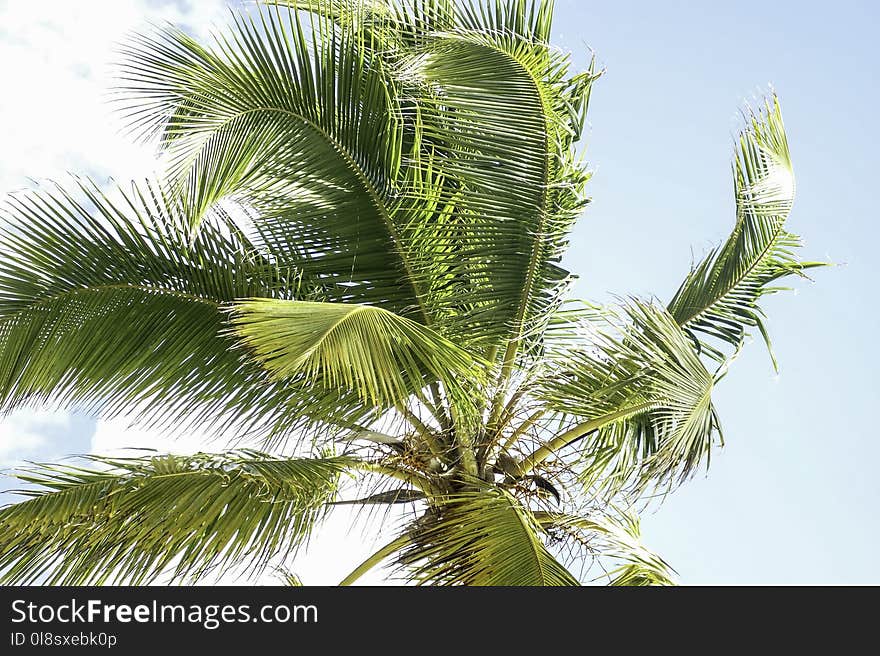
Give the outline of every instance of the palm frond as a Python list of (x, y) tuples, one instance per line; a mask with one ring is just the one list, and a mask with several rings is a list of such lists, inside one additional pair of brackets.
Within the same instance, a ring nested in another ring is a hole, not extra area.
[(303, 587), (303, 584), (299, 576), (295, 572), (283, 569), (279, 571), (279, 577), (281, 584), (290, 587)]
[(168, 174), (188, 201), (190, 220), (197, 226), (203, 211), (223, 197), (233, 197), (251, 208), (256, 236), (278, 261), (294, 265), (309, 284), (320, 285), (329, 300), (377, 303), (426, 323), (429, 319), (420, 285), (427, 272), (416, 271), (394, 215), (397, 202), (396, 187), (402, 160), (403, 120), (395, 83), (357, 32), (337, 26), (328, 18), (314, 13), (306, 24), (300, 12), (277, 10), (236, 17), (234, 27), (216, 37), (214, 47), (204, 47), (182, 32), (173, 30), (142, 37), (129, 50), (125, 72), (127, 101), (134, 129), (146, 135), (159, 134), (170, 164)]
[(372, 43), (380, 55), (382, 47), (391, 51), (393, 46), (404, 46), (411, 45), (431, 32), (449, 28), (455, 24), (457, 9), (455, 0), (382, 0), (378, 2), (363, 2), (359, 0), (260, 0), (260, 4), (291, 8), (303, 12), (310, 12), (331, 20), (342, 28), (355, 30), (367, 38), (367, 43)]
[(630, 586), (675, 585), (675, 571), (661, 558), (642, 545), (638, 517), (630, 512), (618, 512), (614, 514), (591, 515), (585, 518), (554, 513), (537, 513), (536, 517), (543, 528), (561, 539), (573, 538), (586, 545), (591, 554), (611, 564), (602, 577), (610, 586)]
[(300, 375), (325, 387), (354, 390), (366, 403), (381, 407), (403, 404), (432, 382), (440, 382), (461, 401), (466, 400), (467, 391), (480, 382), (484, 368), (480, 360), (424, 326), (381, 308), (364, 305), (261, 299), (235, 302), (231, 322), (238, 336), (272, 375), (282, 380)]
[(121, 459), (90, 457), (97, 469), (46, 464), (16, 474), (21, 481), (42, 488), (20, 492), (31, 499), (0, 509), (0, 579), (4, 584), (43, 583), (52, 584), (118, 583), (143, 584), (167, 574), (173, 580), (198, 580), (216, 569), (241, 564), (251, 573), (257, 573), (273, 559), (286, 557), (303, 544), (335, 495), (338, 476), (352, 464), (351, 458), (337, 457), (309, 459), (278, 458), (251, 450), (220, 455), (164, 456)]
[(220, 305), (238, 298), (255, 296), (294, 297), (302, 287), (296, 273), (271, 261), (253, 247), (221, 210), (213, 211), (194, 240), (187, 237), (185, 211), (158, 183), (139, 185), (113, 199), (88, 182), (80, 182), (76, 190), (81, 198), (62, 188), (44, 189), (9, 197), (0, 243), (0, 411), (38, 402), (79, 408), (109, 416), (119, 413), (138, 415), (144, 423), (182, 431), (191, 426), (242, 433), (286, 434), (303, 421), (324, 420), (350, 426), (366, 412), (354, 394), (305, 387), (301, 382), (273, 383), (258, 364), (241, 358), (234, 340), (224, 334), (226, 316)]
[(406, 577), (419, 584), (454, 585), (555, 586), (579, 585), (578, 581), (553, 557), (541, 540), (541, 530), (531, 511), (504, 490), (494, 489), (457, 495), (423, 517), (409, 530), (410, 543), (399, 553), (399, 563)]
[[(566, 234), (586, 203), (583, 191), (589, 175), (571, 150), (582, 129), (591, 83), (597, 76), (593, 69), (577, 75), (570, 74), (568, 57), (548, 47), (550, 23), (545, 3), (472, 4), (459, 7), (455, 29), (427, 35), (404, 61), (400, 75), (417, 99), (421, 152), (413, 152), (414, 168), (442, 172), (443, 179), (434, 183), (441, 207), (452, 207), (443, 252), (427, 252), (458, 304), (455, 308), (455, 334), (478, 333), (484, 342), (502, 349), (508, 372), (524, 345), (537, 343), (547, 310), (559, 302), (571, 276), (557, 264), (567, 244)], [(412, 231), (432, 230), (437, 221), (421, 215), (409, 223)]]
[(594, 71), (570, 76), (568, 58), (549, 49), (552, 2), (460, 5), (442, 2), (390, 3), (380, 8), (358, 2), (283, 3), (310, 10), (311, 30), (305, 29), (298, 11), (261, 12), (259, 19), (238, 18), (235, 30), (208, 50), (179, 32), (144, 38), (131, 50), (127, 76), (136, 126), (148, 133), (161, 132), (173, 174), (194, 204), (193, 216), (225, 194), (255, 206), (255, 227), (276, 257), (295, 264), (309, 281), (320, 281), (331, 300), (382, 304), (396, 313), (427, 323), (439, 323), (446, 334), (487, 344), (509, 336), (517, 345), (539, 333), (544, 308), (558, 301), (570, 276), (558, 266), (568, 228), (586, 203), (582, 191), (588, 175), (571, 149), (581, 130)]
[(386, 505), (405, 504), (412, 503), (426, 499), (425, 493), (419, 490), (415, 490), (408, 488), (399, 488), (382, 492), (378, 492), (365, 497), (354, 499), (334, 501), (332, 505)]
[[(693, 268), (669, 304), (669, 311), (682, 327), (693, 335), (698, 333), (738, 349), (749, 327), (756, 327), (764, 338), (775, 367), (776, 363), (763, 321), (764, 315), (758, 303), (763, 296), (785, 289), (770, 284), (789, 275), (803, 275), (804, 270), (824, 264), (801, 261), (794, 252), (801, 244), (799, 238), (783, 229), (791, 209), (795, 193), (795, 184), (788, 144), (778, 100), (774, 97), (763, 109), (749, 115), (747, 128), (740, 134), (733, 168), (736, 209), (736, 225), (728, 240)], [(724, 361), (725, 355), (710, 343), (694, 338), (705, 353), (720, 361)]]
[(703, 460), (708, 460), (713, 438), (720, 428), (711, 397), (714, 379), (696, 353), (691, 342), (668, 312), (655, 305), (632, 299), (619, 311), (607, 310), (600, 323), (587, 324), (583, 347), (561, 349), (542, 386), (541, 396), (553, 410), (575, 416), (580, 423), (531, 457), (532, 464), (578, 439), (586, 437), (586, 444), (580, 447), (585, 480), (592, 484), (602, 479), (614, 489), (634, 480), (640, 489), (651, 482), (681, 482), (694, 473)]

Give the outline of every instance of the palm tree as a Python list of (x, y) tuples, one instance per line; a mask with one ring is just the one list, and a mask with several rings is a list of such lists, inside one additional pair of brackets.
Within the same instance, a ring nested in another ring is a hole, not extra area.
[[(800, 240), (783, 227), (795, 193), (788, 147), (777, 99), (747, 113), (733, 163), (736, 217), (731, 237), (696, 265), (667, 306), (652, 299), (622, 298), (612, 307), (566, 301), (573, 276), (559, 266), (573, 223), (585, 208), (589, 172), (576, 150), (597, 68), (573, 73), (569, 57), (550, 46), (551, 1), (302, 0), (244, 15), (208, 46), (173, 28), (149, 32), (126, 47), (119, 101), (136, 137), (157, 140), (165, 170), (160, 179), (108, 191), (86, 180), (14, 195), (7, 201), (0, 251), (0, 398), (3, 412), (33, 404), (79, 408), (104, 416), (133, 415), (144, 425), (180, 433), (197, 426), (229, 441), (224, 454), (91, 459), (91, 465), (36, 465), (18, 473), (30, 498), (0, 510), (0, 581), (74, 584), (196, 579), (236, 565), (252, 573), (291, 557), (337, 504), (410, 505), (415, 520), (342, 582), (348, 584), (379, 562), (395, 563), (401, 576), (417, 584), (568, 585), (595, 579), (582, 566), (598, 562), (612, 585), (669, 584), (675, 575), (665, 561), (641, 545), (635, 511), (642, 501), (670, 491), (701, 467), (721, 433), (711, 394), (753, 328), (766, 337), (758, 300), (779, 289), (775, 281), (817, 265), (794, 255)], [(342, 500), (349, 479), (366, 487)]]

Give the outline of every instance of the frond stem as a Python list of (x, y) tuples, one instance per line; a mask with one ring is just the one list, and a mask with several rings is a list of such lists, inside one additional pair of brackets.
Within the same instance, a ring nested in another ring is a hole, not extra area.
[(519, 464), (519, 468), (522, 474), (528, 474), (539, 464), (574, 441), (615, 421), (621, 420), (651, 409), (655, 404), (651, 402), (647, 402), (625, 408), (577, 425), (552, 439), (525, 458)]
[(350, 586), (367, 572), (389, 556), (411, 542), (411, 538), (407, 535), (402, 535), (381, 548), (365, 560), (338, 584), (341, 586)]
[(357, 161), (350, 155), (343, 145), (313, 120), (301, 113), (280, 107), (266, 106), (258, 106), (237, 112), (226, 118), (214, 128), (213, 134), (243, 116), (259, 112), (276, 113), (286, 115), (299, 120), (314, 130), (345, 162), (366, 191), (374, 206), (381, 216), (396, 253), (403, 268), (407, 280), (417, 303), (419, 312), (425, 325), (430, 325), (430, 319), (417, 285), (416, 278), (408, 260), (406, 259), (400, 234), (388, 210), (373, 183), (361, 168)]
[(429, 480), (422, 475), (377, 463), (360, 461), (352, 464), (352, 468), (360, 470), (365, 472), (378, 474), (387, 476), (403, 482), (414, 487), (427, 494), (430, 493), (432, 486)]
[(502, 451), (505, 451), (515, 444), (517, 440), (539, 420), (548, 411), (545, 409), (540, 409), (534, 413), (519, 426), (515, 430), (502, 444)]
[(437, 440), (430, 428), (423, 423), (420, 418), (402, 403), (399, 403), (395, 406), (398, 411), (415, 429), (419, 436), (423, 438), (434, 456), (442, 457), (444, 453), (443, 447)]

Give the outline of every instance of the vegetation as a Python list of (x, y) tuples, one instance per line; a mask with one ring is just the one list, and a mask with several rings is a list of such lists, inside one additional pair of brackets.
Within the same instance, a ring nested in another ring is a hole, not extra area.
[[(416, 520), (342, 582), (348, 584), (379, 562), (394, 563), (401, 578), (420, 584), (571, 585), (599, 580), (618, 585), (671, 584), (672, 568), (641, 544), (635, 511), (641, 501), (673, 489), (699, 470), (722, 435), (711, 395), (751, 329), (765, 336), (759, 300), (783, 279), (817, 265), (797, 259), (798, 238), (784, 229), (795, 191), (788, 145), (776, 98), (748, 114), (733, 160), (736, 217), (730, 238), (695, 265), (668, 306), (651, 299), (623, 298), (612, 308), (566, 300), (573, 276), (560, 266), (570, 230), (587, 205), (588, 170), (577, 149), (597, 68), (573, 72), (569, 56), (550, 46), (552, 1), (302, 0), (244, 15), (208, 45), (172, 28), (143, 35), (126, 48), (119, 103), (137, 137), (157, 142), (165, 170), (160, 179), (109, 191), (87, 181), (17, 194), (6, 203), (0, 248), (0, 410), (36, 405), (81, 408), (102, 416), (133, 415), (144, 425), (168, 431), (209, 430), (235, 449), (219, 455), (101, 458), (80, 466), (38, 465), (20, 473), (28, 499), (0, 510), (0, 581), (13, 583), (192, 581), (237, 565), (252, 573), (287, 562), (336, 504), (412, 505)], [(340, 499), (349, 479), (364, 486), (359, 496)]]

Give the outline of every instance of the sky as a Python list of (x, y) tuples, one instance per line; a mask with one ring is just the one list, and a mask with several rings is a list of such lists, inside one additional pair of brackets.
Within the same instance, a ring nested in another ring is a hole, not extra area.
[[(594, 173), (591, 204), (573, 232), (565, 265), (580, 277), (573, 295), (601, 302), (622, 293), (669, 299), (692, 263), (726, 236), (734, 219), (730, 159), (741, 108), (775, 90), (781, 99), (797, 180), (797, 200), (787, 228), (805, 238), (805, 258), (835, 262), (789, 292), (764, 302), (780, 371), (776, 375), (760, 339), (750, 343), (714, 395), (724, 425), (725, 447), (714, 451), (710, 468), (642, 517), (643, 540), (675, 567), (683, 584), (880, 584), (873, 561), (880, 536), (880, 480), (874, 472), (880, 453), (875, 426), (878, 316), (875, 251), (880, 233), (873, 197), (880, 92), (872, 80), (880, 62), (873, 47), (880, 11), (874, 2), (649, 2), (558, 0), (554, 41), (585, 68), (593, 51), (606, 72), (593, 89), (585, 148)], [(115, 45), (149, 22), (172, 21), (201, 36), (227, 21), (229, 3), (218, 0), (115, 0), (111, 2), (0, 0), (0, 194), (32, 185), (35, 179), (62, 178), (67, 171), (123, 180), (147, 175), (155, 165), (150, 150), (126, 141), (107, 103)], [(29, 460), (54, 461), (66, 455), (151, 445), (160, 450), (195, 451), (205, 447), (205, 436), (196, 434), (174, 443), (125, 423), (36, 409), (0, 419), (0, 469)], [(340, 511), (293, 568), (307, 584), (334, 584), (381, 542)], [(364, 580), (379, 583), (381, 571)]]

